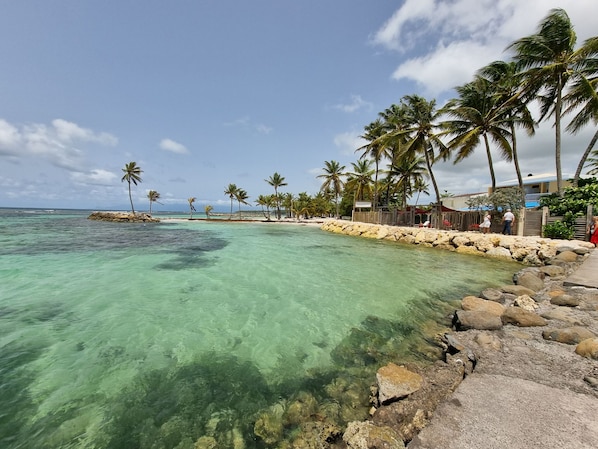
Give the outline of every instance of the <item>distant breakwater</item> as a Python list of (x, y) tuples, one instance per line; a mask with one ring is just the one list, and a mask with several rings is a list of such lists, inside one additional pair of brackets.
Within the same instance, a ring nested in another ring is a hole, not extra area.
[(464, 232), (426, 228), (392, 226), (337, 220), (328, 220), (320, 228), (329, 232), (382, 240), (388, 240), (403, 243), (438, 248), (465, 254), (491, 257), (520, 262), (529, 265), (540, 266), (545, 264), (559, 254), (565, 252), (571, 252), (581, 255), (586, 254), (594, 247), (591, 243), (577, 240), (560, 240), (537, 237), (512, 236), (492, 233), (486, 234), (475, 232)]

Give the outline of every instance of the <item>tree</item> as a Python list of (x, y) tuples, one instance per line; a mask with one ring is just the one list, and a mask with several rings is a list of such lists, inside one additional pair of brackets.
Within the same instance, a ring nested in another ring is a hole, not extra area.
[(274, 187), (277, 212), (277, 219), (279, 220), (281, 219), (280, 202), (280, 198), (278, 192), (278, 188), (288, 185), (284, 181), (286, 179), (277, 172), (276, 172), (265, 181), (273, 187)]
[(150, 190), (147, 195), (147, 197), (149, 200), (149, 213), (151, 216), (152, 212), (152, 203), (154, 202), (158, 202), (158, 199), (160, 199), (160, 195), (157, 191), (151, 190)]
[(377, 201), (379, 166), (382, 159), (389, 156), (390, 154), (388, 145), (380, 139), (380, 138), (386, 134), (384, 122), (380, 119), (376, 119), (375, 121), (364, 127), (365, 133), (359, 137), (370, 142), (354, 151), (363, 151), (361, 158), (365, 158), (370, 157), (375, 162), (374, 183), (374, 196), (372, 206), (373, 211), (377, 208)]
[(423, 193), (427, 195), (429, 195), (429, 193), (428, 189), (429, 185), (422, 179), (418, 179), (420, 180), (416, 180), (413, 187), (414, 189), (417, 193), (418, 194), (416, 199), (415, 206), (419, 205), (418, 204), (420, 194)]
[(426, 170), (424, 166), (425, 162), (423, 158), (412, 153), (399, 153), (393, 160), (389, 168), (389, 174), (398, 177), (396, 188), (402, 195), (401, 206), (404, 209), (407, 205), (407, 198), (412, 196), (415, 185), (419, 182), (423, 182), (423, 178), (427, 175)]
[(360, 159), (355, 163), (351, 163), (354, 171), (346, 173), (347, 178), (345, 185), (345, 192), (349, 193), (353, 193), (353, 199), (352, 203), (354, 208), (357, 201), (363, 201), (366, 197), (371, 199), (373, 181), (372, 180), (372, 176), (374, 175), (374, 171), (371, 167), (372, 160)]
[(187, 199), (189, 200), (188, 201), (190, 210), (190, 219), (192, 219), (193, 212), (196, 211), (196, 210), (193, 204), (196, 200), (196, 197), (191, 197)]
[(492, 185), (491, 190), (494, 191), (496, 187), (496, 180), (491, 150), (489, 140), (489, 136), (499, 147), (502, 157), (508, 161), (512, 160), (512, 150), (510, 144), (511, 135), (509, 129), (509, 122), (506, 117), (497, 106), (492, 83), (486, 79), (478, 76), (471, 82), (456, 88), (459, 97), (450, 101), (446, 107), (446, 113), (454, 119), (444, 122), (449, 134), (455, 137), (447, 144), (451, 150), (458, 150), (454, 160), (455, 164), (472, 155), (482, 139), (484, 143)]
[(324, 174), (316, 176), (319, 178), (323, 178), (324, 181), (319, 191), (326, 191), (330, 189), (333, 193), (335, 198), (335, 204), (336, 218), (339, 218), (339, 203), (338, 199), (342, 192), (344, 184), (342, 178), (345, 167), (340, 165), (337, 161), (332, 160), (330, 161), (324, 161), (325, 167), (323, 168)]
[(213, 209), (213, 206), (209, 205), (207, 205), (204, 207), (204, 211), (208, 220), (210, 219), (210, 215)]
[(237, 200), (238, 204), (239, 219), (241, 219), (241, 204), (245, 204), (245, 205), (249, 204), (246, 200), (249, 198), (248, 193), (243, 189), (239, 188), (235, 193), (235, 199)]
[[(259, 204), (262, 208), (262, 214), (263, 212), (265, 218), (269, 221), (271, 221), (270, 212), (270, 208), (275, 206), (274, 195), (259, 195), (256, 201), (255, 201), (258, 206)], [(264, 208), (265, 206), (266, 210), (264, 212)]]
[(227, 187), (224, 192), (224, 194), (229, 196), (231, 204), (230, 210), (230, 214), (229, 219), (231, 219), (232, 218), (233, 200), (235, 198), (238, 188), (235, 184), (231, 183), (227, 186)]
[(575, 50), (576, 34), (567, 13), (562, 9), (553, 9), (540, 24), (536, 33), (513, 42), (508, 48), (515, 51), (514, 59), (519, 69), (524, 71), (522, 93), (526, 101), (539, 100), (541, 111), (540, 122), (548, 117), (554, 117), (555, 139), (555, 159), (557, 182), (557, 189), (560, 197), (563, 193), (561, 161), (561, 121), (564, 114), (563, 109), (563, 92), (570, 81), (581, 78), (589, 62), (586, 57), (586, 50), (582, 49)]
[(131, 209), (133, 216), (135, 213), (131, 193), (131, 182), (136, 185), (141, 182), (141, 173), (143, 172), (139, 166), (137, 166), (136, 162), (128, 162), (122, 170), (124, 174), (120, 182), (128, 181), (128, 192), (131, 205)]

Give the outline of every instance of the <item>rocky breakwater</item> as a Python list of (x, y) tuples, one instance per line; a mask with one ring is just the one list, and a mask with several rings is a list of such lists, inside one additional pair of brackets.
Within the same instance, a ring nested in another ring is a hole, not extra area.
[[(459, 308), (452, 316), (452, 330), (438, 337), (444, 348), (444, 359), (431, 367), (403, 366), (392, 363), (377, 370), (377, 385), (372, 387), (372, 401), (371, 419), (365, 422), (350, 422), (343, 435), (344, 442), (349, 448), (362, 449), (376, 447), (401, 448), (421, 448), (436, 447), (421, 430), (428, 424), (437, 406), (447, 400), (463, 379), (473, 372), (484, 374), (497, 374), (576, 392), (598, 398), (598, 289), (565, 285), (563, 281), (584, 261), (590, 251), (583, 247), (557, 248), (557, 254), (542, 267), (525, 267), (513, 276), (513, 284), (485, 290), (463, 298)], [(459, 423), (455, 422), (454, 432), (458, 432)]]
[(403, 243), (448, 250), (464, 254), (477, 255), (499, 258), (521, 262), (528, 265), (540, 266), (555, 257), (561, 248), (569, 248), (587, 250), (594, 247), (590, 243), (581, 241), (552, 240), (547, 238), (533, 237), (507, 236), (500, 234), (484, 234), (477, 232), (465, 232), (438, 230), (430, 228), (403, 227), (371, 224), (338, 220), (331, 220), (326, 222), (321, 226), (322, 230), (341, 234), (394, 241)]
[(144, 223), (149, 222), (160, 222), (160, 219), (154, 218), (150, 215), (145, 213), (135, 213), (135, 214), (127, 212), (109, 212), (105, 211), (101, 212), (96, 211), (91, 213), (87, 219), (100, 221), (119, 222), (140, 222)]

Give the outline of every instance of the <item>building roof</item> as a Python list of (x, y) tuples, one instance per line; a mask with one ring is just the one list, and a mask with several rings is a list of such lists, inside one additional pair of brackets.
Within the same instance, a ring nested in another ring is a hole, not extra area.
[[(556, 181), (556, 174), (552, 173), (541, 173), (543, 174), (523, 176), (523, 184), (526, 185), (544, 182)], [(518, 179), (514, 179), (508, 180), (497, 183), (497, 187), (505, 187), (518, 186)], [(573, 177), (572, 175), (568, 174), (563, 174), (562, 179), (569, 179)]]

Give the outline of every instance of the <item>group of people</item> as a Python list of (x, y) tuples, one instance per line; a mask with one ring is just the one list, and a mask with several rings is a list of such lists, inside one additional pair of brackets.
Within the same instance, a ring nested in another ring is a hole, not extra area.
[[(502, 222), (503, 226), (502, 233), (506, 235), (511, 235), (512, 231), (512, 226), (515, 221), (515, 217), (511, 210), (512, 209), (507, 209), (505, 213), (502, 218)], [(490, 231), (492, 217), (489, 211), (485, 216), (483, 221), (480, 225), (480, 230), (484, 233), (489, 233)]]

